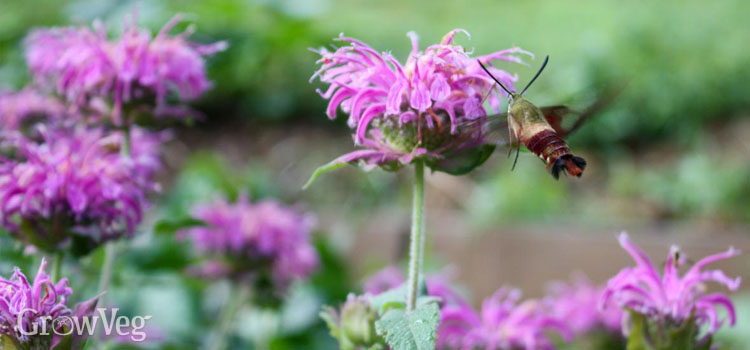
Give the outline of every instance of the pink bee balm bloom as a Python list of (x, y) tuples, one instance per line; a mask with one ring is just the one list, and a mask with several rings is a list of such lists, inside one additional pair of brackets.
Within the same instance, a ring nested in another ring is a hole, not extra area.
[(541, 302), (530, 300), (519, 303), (521, 296), (520, 290), (511, 288), (501, 288), (494, 295), (483, 302), (481, 313), (477, 313), (470, 307), (466, 305), (449, 305), (441, 310), (441, 322), (438, 332), (438, 349), (454, 349), (471, 350), (476, 349), (499, 350), (508, 350), (523, 349), (527, 350), (544, 349), (555, 349), (549, 337), (549, 332), (557, 332), (566, 340), (571, 339), (571, 334), (564, 322), (546, 313)]
[(0, 132), (5, 133), (12, 131), (16, 131), (25, 126), (29, 122), (57, 120), (65, 115), (66, 109), (64, 105), (57, 99), (53, 97), (41, 94), (33, 89), (27, 88), (16, 92), (6, 92), (0, 93)]
[(265, 277), (270, 277), (274, 289), (281, 292), (292, 280), (309, 276), (317, 266), (318, 262), (317, 252), (310, 242), (310, 232), (314, 226), (314, 217), (301, 214), (270, 199), (254, 203), (243, 197), (233, 204), (224, 201), (196, 207), (194, 214), (197, 219), (204, 221), (207, 225), (181, 230), (178, 235), (189, 238), (196, 250), (206, 255), (209, 260), (202, 266), (208, 268), (205, 274), (220, 277), (249, 278), (258, 284)]
[(0, 212), (3, 226), (23, 240), (44, 250), (51, 251), (74, 243), (74, 250), (80, 253), (87, 252), (106, 240), (117, 238), (125, 234), (132, 235), (137, 224), (141, 221), (148, 191), (158, 190), (158, 185), (153, 182), (153, 176), (160, 166), (158, 148), (164, 137), (158, 134), (151, 134), (136, 128), (131, 133), (131, 156), (121, 155), (122, 133), (106, 134), (101, 130), (78, 127), (70, 130), (41, 130), (43, 141), (39, 143), (29, 140), (20, 142), (18, 159), (0, 159)]
[[(329, 99), (327, 114), (329, 118), (334, 119), (338, 108), (348, 115), (348, 125), (354, 129), (354, 141), (361, 149), (340, 157), (334, 163), (358, 162), (368, 168), (376, 166), (393, 169), (409, 163), (416, 157), (421, 157), (434, 169), (455, 173), (466, 171), (443, 166), (442, 161), (466, 151), (475, 149), (483, 143), (484, 129), (464, 127), (468, 122), (486, 118), (487, 114), (483, 104), (486, 97), (495, 113), (499, 111), (502, 92), (482, 70), (477, 60), (489, 66), (493, 74), (510, 87), (518, 77), (492, 66), (492, 60), (522, 62), (515, 54), (531, 54), (518, 48), (513, 48), (474, 58), (461, 46), (453, 44), (455, 34), (466, 31), (457, 29), (447, 33), (439, 43), (419, 52), (417, 35), (409, 32), (413, 48), (404, 65), (387, 53), (380, 53), (359, 40), (342, 36), (337, 39), (346, 45), (331, 52), (324, 48), (317, 51), (322, 57), (318, 62), (322, 66), (311, 79), (317, 77), (329, 86), (325, 92), (319, 91), (322, 97)], [(479, 166), (487, 157), (478, 157), (472, 166)]]
[(200, 45), (186, 41), (192, 30), (176, 35), (169, 35), (169, 31), (182, 20), (178, 14), (171, 20), (153, 37), (149, 31), (137, 28), (134, 14), (131, 21), (126, 21), (120, 38), (111, 40), (107, 37), (107, 28), (97, 21), (92, 28), (84, 27), (47, 28), (33, 31), (26, 40), (26, 58), (32, 75), (37, 83), (59, 93), (79, 106), (86, 107), (98, 99), (103, 99), (112, 103), (113, 124), (122, 124), (122, 106), (127, 103), (156, 105), (156, 114), (173, 114), (175, 108), (168, 106), (166, 100), (170, 92), (175, 92), (182, 101), (192, 100), (202, 95), (211, 85), (206, 77), (204, 57), (226, 48), (226, 43), (220, 42), (209, 45)]
[(729, 322), (732, 326), (736, 320), (733, 302), (723, 293), (706, 293), (705, 282), (715, 282), (724, 286), (733, 291), (738, 289), (741, 281), (739, 277), (732, 279), (728, 277), (720, 270), (703, 270), (708, 264), (738, 255), (740, 251), (730, 248), (725, 252), (708, 256), (698, 261), (681, 276), (678, 269), (686, 263), (685, 257), (679, 255), (679, 249), (673, 246), (667, 259), (663, 274), (659, 274), (651, 261), (645, 253), (631, 242), (627, 234), (622, 232), (619, 237), (620, 244), (634, 259), (636, 266), (625, 268), (609, 281), (601, 302), (613, 301), (621, 307), (643, 315), (662, 324), (679, 325), (693, 317), (698, 327), (705, 327), (708, 335), (715, 333), (723, 324), (724, 320), (720, 319), (718, 308), (723, 306), (728, 312)]
[[(64, 278), (56, 282), (51, 280), (50, 276), (44, 272), (47, 264), (44, 258), (34, 280), (31, 284), (26, 277), (17, 267), (9, 280), (0, 277), (0, 334), (22, 343), (30, 341), (29, 334), (35, 330), (39, 332), (43, 329), (48, 329), (51, 335), (53, 325), (52, 321), (64, 316), (72, 316), (72, 311), (66, 305), (68, 296), (72, 294), (72, 290), (68, 284), (68, 280)], [(51, 337), (46, 341), (51, 343)]]
[(590, 280), (581, 274), (576, 276), (571, 282), (555, 282), (550, 284), (548, 294), (544, 301), (550, 315), (564, 321), (569, 328), (575, 335), (583, 335), (593, 330), (600, 329), (620, 333), (624, 314), (618, 307), (609, 307), (605, 309), (600, 309), (599, 304), (605, 288), (592, 284)]

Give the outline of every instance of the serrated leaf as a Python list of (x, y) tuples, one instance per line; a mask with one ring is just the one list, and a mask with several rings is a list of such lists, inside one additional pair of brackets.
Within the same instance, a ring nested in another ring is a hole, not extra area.
[(204, 221), (191, 217), (182, 218), (171, 220), (166, 219), (156, 222), (154, 226), (154, 233), (159, 234), (168, 234), (170, 235), (182, 229), (198, 226), (206, 226), (206, 223)]
[(409, 312), (403, 309), (389, 309), (376, 323), (377, 333), (384, 337), (391, 349), (406, 350), (434, 350), (436, 341), (436, 332), (439, 321), (440, 315), (438, 304), (434, 302), (428, 302), (421, 305)]
[[(382, 316), (388, 309), (393, 308), (402, 309), (406, 307), (406, 303), (408, 290), (407, 281), (399, 285), (399, 286), (379, 294), (370, 298), (370, 303)], [(428, 292), (424, 278), (420, 278), (418, 290), (418, 304), (421, 302), (440, 301), (440, 298), (428, 297)]]
[(332, 161), (317, 168), (306, 183), (302, 188), (304, 190), (308, 188), (320, 175), (336, 170), (348, 164), (348, 163), (342, 161), (338, 159)]
[(477, 147), (458, 152), (454, 154), (448, 155), (443, 159), (427, 164), (433, 171), (441, 171), (453, 175), (463, 175), (470, 172), (484, 163), (492, 154), (496, 148), (496, 144), (484, 144)]
[(381, 293), (375, 296), (370, 297), (370, 304), (381, 314), (385, 313), (390, 308), (394, 308), (401, 309), (405, 308), (407, 289), (406, 282), (397, 287)]

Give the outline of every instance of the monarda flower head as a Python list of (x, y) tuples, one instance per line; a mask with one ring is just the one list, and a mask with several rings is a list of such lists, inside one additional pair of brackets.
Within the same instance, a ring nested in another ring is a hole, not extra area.
[[(658, 348), (667, 348), (680, 345), (685, 349), (692, 349), (704, 346), (710, 341), (710, 336), (724, 324), (724, 320), (719, 316), (719, 307), (726, 309), (730, 324), (734, 325), (736, 318), (733, 304), (727, 295), (720, 293), (707, 293), (706, 283), (713, 282), (723, 285), (733, 291), (738, 289), (741, 281), (739, 277), (734, 279), (727, 277), (722, 270), (703, 270), (708, 264), (738, 255), (739, 251), (731, 248), (725, 252), (708, 256), (696, 262), (681, 277), (679, 269), (687, 263), (685, 256), (680, 255), (678, 247), (672, 247), (666, 261), (663, 274), (659, 274), (655, 266), (644, 252), (631, 242), (627, 234), (623, 232), (619, 237), (620, 244), (634, 259), (636, 266), (625, 268), (609, 281), (601, 302), (613, 301), (622, 308), (629, 311), (630, 321), (626, 333), (636, 336)], [(704, 335), (700, 338), (701, 330)]]
[(469, 305), (450, 305), (441, 309), (441, 322), (438, 332), (438, 349), (445, 350), (452, 349), (471, 350), (476, 349), (499, 350), (539, 350), (554, 349), (553, 341), (550, 337), (552, 331), (558, 333), (566, 340), (570, 340), (572, 336), (564, 321), (556, 318), (546, 313), (541, 301), (529, 300), (519, 303), (521, 296), (520, 290), (512, 288), (501, 288), (494, 295), (483, 302), (481, 313), (477, 313)]
[[(80, 318), (89, 316), (97, 302), (98, 297), (77, 305), (74, 311), (67, 307), (68, 298), (73, 292), (69, 286), (66, 277), (54, 282), (45, 271), (47, 264), (43, 258), (36, 276), (32, 282), (16, 267), (10, 279), (0, 278), (0, 337), (3, 345), (10, 349), (57, 350), (82, 349), (85, 334), (72, 334), (67, 327), (73, 326), (73, 319), (78, 318), (78, 322), (84, 322)], [(69, 339), (64, 340), (62, 334), (68, 334)]]
[(197, 267), (196, 272), (207, 277), (226, 277), (237, 280), (249, 280), (255, 285), (254, 296), (260, 302), (276, 302), (293, 280), (308, 277), (318, 265), (318, 255), (310, 240), (310, 233), (314, 225), (314, 219), (311, 215), (302, 214), (273, 200), (268, 200), (252, 203), (245, 197), (240, 197), (234, 205), (224, 201), (197, 206), (194, 212), (195, 218), (205, 222), (205, 226), (194, 227), (177, 232), (180, 237), (189, 238), (196, 250), (206, 256), (206, 263)]
[(41, 93), (30, 87), (19, 91), (12, 91), (0, 93), (0, 154), (5, 157), (13, 157), (19, 145), (29, 139), (40, 139), (38, 124), (53, 125), (62, 124), (68, 115), (67, 109), (59, 99)]
[(576, 336), (583, 335), (598, 330), (607, 331), (620, 334), (624, 313), (617, 307), (600, 308), (600, 301), (606, 287), (594, 285), (585, 275), (578, 274), (569, 282), (556, 282), (550, 283), (548, 292), (544, 302), (549, 314), (564, 321), (569, 328)]
[[(451, 173), (464, 173), (481, 164), (493, 150), (482, 148), (485, 129), (465, 126), (468, 122), (474, 124), (488, 115), (483, 105), (486, 98), (495, 113), (499, 112), (502, 90), (494, 88), (494, 82), (482, 70), (477, 60), (489, 66), (493, 74), (506, 84), (512, 86), (517, 77), (492, 66), (492, 60), (522, 62), (515, 54), (530, 54), (517, 47), (474, 58), (461, 46), (453, 44), (454, 35), (467, 32), (457, 29), (446, 34), (440, 42), (420, 52), (416, 33), (409, 33), (412, 43), (412, 51), (403, 65), (388, 53), (380, 53), (359, 40), (342, 36), (337, 39), (345, 45), (332, 52), (324, 48), (319, 50), (321, 67), (310, 80), (317, 77), (329, 86), (325, 92), (319, 91), (322, 97), (329, 99), (327, 114), (329, 118), (334, 119), (338, 108), (349, 115), (348, 124), (354, 131), (354, 141), (361, 149), (342, 156), (331, 164), (358, 162), (367, 168), (378, 166), (391, 171), (417, 158), (424, 159), (431, 168)], [(462, 160), (453, 159), (461, 155)]]
[(27, 140), (20, 143), (17, 158), (0, 160), (0, 211), (3, 227), (25, 242), (43, 250), (50, 251), (63, 248), (70, 248), (74, 254), (85, 254), (103, 242), (126, 235), (132, 235), (143, 214), (147, 193), (158, 189), (158, 185), (153, 182), (153, 176), (160, 166), (157, 148), (164, 138), (159, 134), (151, 134), (136, 128), (131, 133), (131, 155), (122, 155), (123, 137), (122, 133), (106, 134), (103, 130), (78, 127), (68, 130), (42, 130), (43, 142)]
[(52, 122), (62, 118), (66, 113), (66, 108), (57, 98), (43, 94), (31, 88), (27, 88), (17, 91), (0, 93), (0, 132), (4, 137), (8, 132), (17, 131), (31, 127), (34, 122)]
[(113, 124), (121, 125), (124, 105), (134, 112), (140, 107), (155, 107), (155, 115), (181, 116), (185, 108), (167, 104), (168, 97), (173, 92), (180, 101), (192, 100), (202, 95), (211, 85), (206, 77), (204, 57), (226, 48), (226, 43), (220, 42), (208, 45), (201, 45), (186, 41), (192, 29), (177, 35), (168, 34), (181, 20), (178, 14), (153, 37), (149, 31), (137, 28), (134, 14), (130, 21), (126, 21), (120, 38), (110, 40), (107, 36), (107, 29), (99, 22), (95, 22), (93, 27), (73, 27), (38, 29), (32, 32), (26, 40), (26, 59), (32, 76), (37, 84), (60, 94), (77, 105), (86, 109), (104, 100), (111, 105)]

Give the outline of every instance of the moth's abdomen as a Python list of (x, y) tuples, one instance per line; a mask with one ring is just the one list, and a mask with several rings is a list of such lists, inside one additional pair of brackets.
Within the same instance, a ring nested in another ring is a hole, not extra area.
[(553, 176), (557, 179), (561, 171), (567, 171), (568, 174), (580, 177), (586, 165), (586, 161), (583, 158), (574, 156), (571, 152), (566, 142), (550, 128), (539, 132), (523, 141), (527, 148), (541, 158), (550, 169)]

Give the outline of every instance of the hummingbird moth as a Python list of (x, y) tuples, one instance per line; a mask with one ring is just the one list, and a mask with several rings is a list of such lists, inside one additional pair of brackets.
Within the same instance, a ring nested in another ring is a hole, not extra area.
[[(522, 96), (542, 72), (548, 62), (548, 55), (539, 70), (520, 93), (508, 89), (497, 79), (490, 72), (480, 61), (480, 65), (484, 70), (509, 96), (508, 112), (491, 117), (484, 121), (483, 129), (489, 134), (496, 130), (508, 129), (508, 139), (490, 140), (497, 143), (510, 145), (509, 156), (513, 146), (516, 146), (516, 155), (513, 165), (514, 169), (518, 158), (521, 142), (529, 150), (542, 159), (554, 178), (558, 179), (561, 173), (566, 173), (580, 178), (586, 166), (586, 161), (582, 158), (572, 154), (569, 147), (563, 138), (576, 129), (599, 108), (599, 104), (595, 104), (583, 113), (577, 113), (567, 107), (561, 105), (544, 107), (540, 108)], [(563, 127), (564, 118), (569, 116), (578, 116), (577, 120), (569, 127)]]

